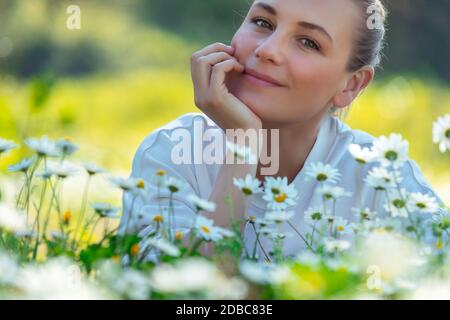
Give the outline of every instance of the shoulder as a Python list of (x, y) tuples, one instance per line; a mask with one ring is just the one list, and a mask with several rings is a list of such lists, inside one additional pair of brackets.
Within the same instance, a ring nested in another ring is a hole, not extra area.
[(195, 124), (199, 124), (202, 128), (215, 128), (218, 126), (208, 117), (202, 113), (188, 113), (179, 117), (156, 129), (147, 135), (140, 144), (137, 150), (137, 153), (141, 153), (157, 145), (167, 146), (174, 144), (171, 138), (173, 133), (178, 130), (186, 130), (190, 132), (194, 131)]
[[(403, 179), (400, 186), (411, 192), (419, 192), (432, 195), (440, 201), (442, 201), (425, 176), (417, 162), (409, 157), (400, 170), (400, 173)], [(338, 135), (345, 143), (346, 148), (351, 144), (356, 144), (366, 148), (371, 148), (374, 141), (378, 138), (364, 131), (352, 129), (351, 127), (337, 118), (333, 118), (334, 125), (337, 129)], [(370, 164), (366, 168), (366, 174), (371, 169), (379, 165), (378, 161)], [(349, 159), (354, 158), (347, 149), (344, 153), (344, 158)], [(357, 167), (356, 162), (355, 165)]]
[(351, 128), (350, 126), (336, 117), (332, 117), (333, 125), (336, 129), (339, 136), (347, 138), (348, 144), (357, 144), (366, 147), (372, 145), (376, 138), (372, 135), (364, 131)]

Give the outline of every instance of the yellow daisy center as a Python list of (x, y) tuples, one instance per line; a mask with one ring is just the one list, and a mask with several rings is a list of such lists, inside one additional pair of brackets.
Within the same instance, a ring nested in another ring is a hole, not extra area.
[(156, 175), (159, 176), (165, 176), (166, 175), (166, 171), (161, 169), (162, 170), (157, 170)]
[(288, 196), (284, 193), (281, 193), (275, 196), (275, 201), (279, 203), (282, 203), (286, 201), (287, 197)]
[(130, 250), (130, 254), (134, 257), (135, 256), (138, 256), (136, 255), (140, 252), (139, 251), (140, 248), (138, 244), (134, 244), (134, 246), (133, 244)]
[(136, 187), (140, 189), (144, 189), (145, 187), (145, 181), (143, 179), (139, 179), (136, 185)]
[(163, 222), (163, 220), (164, 220), (162, 215), (160, 214), (158, 214), (153, 217), (153, 221), (159, 223)]
[(210, 230), (207, 226), (201, 226), (201, 229), (204, 233), (209, 234), (210, 234), (211, 231)]

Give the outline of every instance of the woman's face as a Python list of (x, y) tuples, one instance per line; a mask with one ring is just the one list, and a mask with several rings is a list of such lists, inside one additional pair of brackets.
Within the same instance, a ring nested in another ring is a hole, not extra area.
[(255, 83), (254, 79), (243, 73), (228, 73), (226, 83), (230, 91), (260, 117), (265, 122), (288, 124), (307, 120), (326, 112), (336, 102), (335, 97), (346, 88), (350, 74), (345, 70), (350, 56), (356, 31), (359, 27), (360, 12), (352, 0), (255, 0), (244, 21), (233, 37), (231, 44), (235, 49), (235, 58), (248, 69), (270, 77), (283, 85), (268, 87)]

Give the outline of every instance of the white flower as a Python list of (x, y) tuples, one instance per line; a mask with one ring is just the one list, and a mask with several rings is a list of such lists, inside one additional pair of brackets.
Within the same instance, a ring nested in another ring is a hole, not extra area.
[(222, 240), (224, 236), (230, 236), (234, 235), (232, 232), (222, 228), (214, 226), (213, 220), (204, 217), (199, 214), (196, 218), (196, 223), (195, 227), (200, 237), (207, 241), (212, 241), (214, 242)]
[(25, 215), (14, 208), (8, 206), (8, 205), (0, 203), (0, 229), (5, 229), (12, 232), (25, 231), (27, 230), (26, 221)]
[(293, 211), (270, 211), (266, 213), (265, 218), (268, 221), (272, 221), (279, 224), (290, 220), (291, 219), (292, 219), (295, 214)]
[(438, 118), (436, 122), (433, 123), (433, 141), (435, 144), (439, 144), (439, 148), (442, 153), (447, 152), (445, 151), (450, 150), (450, 114), (446, 115)]
[(14, 165), (9, 165), (8, 167), (8, 171), (11, 172), (27, 172), (33, 163), (35, 159), (36, 158), (32, 157), (30, 158), (24, 159), (22, 160), (18, 163)]
[(150, 293), (151, 292), (150, 285), (150, 280), (148, 276), (142, 272), (132, 269), (126, 269), (125, 271), (112, 279), (111, 280), (111, 287), (115, 293), (117, 293), (122, 297), (126, 299), (137, 300), (142, 300), (149, 299)]
[(341, 217), (337, 217), (334, 219), (333, 228), (337, 235), (342, 235), (350, 233), (350, 231), (351, 231), (349, 226), (348, 221)]
[(79, 172), (79, 167), (74, 164), (67, 161), (62, 162), (56, 161), (48, 161), (47, 164), (47, 173), (52, 173), (58, 177), (63, 179), (75, 174)]
[(139, 189), (144, 189), (145, 187), (145, 181), (142, 179), (131, 178), (114, 177), (110, 177), (109, 180), (117, 187), (121, 189), (125, 192), (131, 191), (132, 192), (136, 192), (138, 188)]
[(91, 204), (91, 206), (94, 210), (100, 217), (107, 218), (118, 218), (117, 211), (118, 213), (119, 208), (115, 207), (108, 203), (95, 203)]
[(151, 282), (153, 290), (160, 292), (172, 294), (200, 294), (206, 298), (227, 299), (225, 298), (242, 299), (246, 294), (246, 287), (241, 282), (234, 279), (229, 279), (213, 264), (203, 259), (197, 258), (190, 258), (179, 261), (175, 265), (165, 264), (158, 265), (153, 271), (151, 277)]
[(163, 183), (164, 187), (166, 187), (170, 193), (174, 193), (182, 191), (185, 189), (186, 189), (186, 185), (182, 180), (172, 177), (167, 177), (169, 178), (165, 179)]
[(316, 180), (320, 182), (327, 182), (334, 183), (338, 182), (341, 176), (341, 175), (338, 170), (332, 167), (331, 165), (327, 164), (326, 165), (320, 162), (316, 163), (318, 164), (312, 163), (306, 170), (307, 179), (309, 178), (308, 177)]
[(407, 205), (408, 201), (408, 193), (403, 188), (399, 191), (395, 189), (388, 192), (388, 200), (384, 207), (387, 212), (393, 217), (407, 218), (409, 216), (408, 211)]
[(408, 208), (411, 212), (430, 213), (434, 213), (438, 212), (439, 208), (436, 198), (433, 197), (425, 194), (419, 193), (410, 193), (409, 197), (410, 196), (407, 204)]
[(15, 285), (19, 290), (20, 298), (46, 300), (59, 300), (63, 299), (74, 300), (101, 299), (107, 297), (100, 290), (85, 279), (80, 269), (77, 265), (72, 263), (66, 258), (57, 258), (49, 261), (42, 265), (29, 265), (19, 271)]
[(214, 202), (210, 202), (201, 198), (194, 194), (189, 194), (187, 198), (187, 200), (193, 204), (196, 208), (197, 211), (203, 211), (214, 212), (216, 209), (216, 205)]
[(377, 213), (373, 211), (370, 210), (370, 208), (352, 208), (352, 210), (355, 214), (356, 219), (357, 218), (361, 221), (368, 221), (373, 220)]
[(97, 166), (97, 165), (90, 163), (83, 163), (83, 166), (87, 173), (91, 176), (105, 172), (106, 171), (102, 168)]
[(239, 263), (239, 271), (245, 278), (254, 283), (259, 284), (265, 285), (270, 284), (275, 284), (283, 281), (289, 276), (290, 272), (289, 268), (266, 263), (260, 263), (246, 260)]
[(246, 179), (241, 179), (233, 178), (233, 182), (235, 186), (239, 188), (244, 194), (244, 195), (249, 196), (262, 192), (262, 188), (260, 187), (261, 183), (257, 178), (253, 178), (250, 174), (247, 174), (245, 178)]
[(392, 165), (394, 168), (398, 168), (406, 162), (408, 158), (408, 152), (409, 146), (408, 141), (404, 140), (400, 134), (396, 134), (392, 133), (389, 137), (383, 136), (380, 137), (373, 142), (373, 147), (372, 149), (376, 160), (381, 162), (382, 166), (388, 166)]
[(17, 148), (18, 146), (18, 145), (11, 141), (0, 138), (0, 155), (4, 153), (6, 154), (8, 152), (13, 149)]
[(50, 140), (47, 136), (44, 136), (40, 138), (29, 138), (25, 140), (25, 144), (31, 149), (33, 150), (40, 156), (56, 157), (60, 156), (59, 150), (58, 149), (54, 141)]
[(325, 250), (329, 253), (331, 253), (342, 252), (347, 250), (351, 247), (351, 243), (347, 241), (343, 240), (339, 240), (329, 239), (330, 240), (325, 240)]
[(360, 145), (356, 144), (350, 144), (348, 148), (349, 151), (358, 163), (363, 164), (369, 163), (373, 161), (374, 157), (373, 151), (366, 147), (362, 148)]
[(347, 192), (343, 188), (336, 186), (325, 185), (321, 185), (317, 190), (318, 193), (327, 200), (336, 200), (343, 197), (350, 197), (353, 193)]
[(177, 257), (180, 256), (180, 250), (174, 245), (170, 242), (164, 239), (160, 238), (155, 238), (151, 237), (144, 240), (142, 242), (140, 246), (140, 254), (143, 254), (147, 252), (150, 248), (155, 248), (164, 253), (168, 255), (173, 257)]
[(56, 142), (56, 146), (60, 153), (65, 156), (69, 156), (76, 152), (79, 148), (76, 144), (72, 143), (70, 139), (69, 138), (65, 138)]
[(288, 185), (287, 177), (282, 178), (278, 177), (276, 179), (271, 177), (266, 177), (265, 184), (264, 194), (263, 198), (268, 204), (268, 208), (272, 210), (282, 210), (287, 208), (287, 207), (295, 205), (298, 194), (293, 184)]
[(226, 141), (226, 147), (228, 151), (230, 151), (234, 158), (238, 160), (237, 164), (241, 163), (252, 164), (257, 164), (257, 158), (252, 152), (250, 148), (246, 146), (240, 146), (236, 144)]
[(376, 167), (370, 170), (365, 180), (368, 185), (378, 191), (383, 191), (391, 189), (397, 187), (395, 182), (399, 183), (403, 180), (398, 171), (394, 171), (390, 172), (385, 168), (381, 167)]
[(323, 210), (321, 209), (312, 207), (305, 211), (304, 216), (305, 221), (309, 224), (314, 225), (323, 220), (324, 216)]
[(8, 285), (14, 283), (17, 274), (19, 269), (19, 267), (16, 261), (8, 255), (4, 253), (0, 252), (0, 287), (3, 285)]

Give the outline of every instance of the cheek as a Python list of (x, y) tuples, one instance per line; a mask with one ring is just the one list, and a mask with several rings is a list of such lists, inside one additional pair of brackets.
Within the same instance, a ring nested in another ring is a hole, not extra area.
[(239, 62), (243, 63), (246, 59), (252, 52), (254, 49), (256, 45), (255, 38), (248, 32), (243, 31), (245, 30), (238, 30), (236, 34), (234, 36), (230, 44), (235, 50), (234, 56), (236, 57)]
[(340, 81), (341, 70), (327, 60), (320, 57), (304, 57), (301, 59), (297, 59), (290, 67), (293, 82), (294, 92), (313, 103), (322, 104), (327, 102), (335, 93), (339, 85)]

